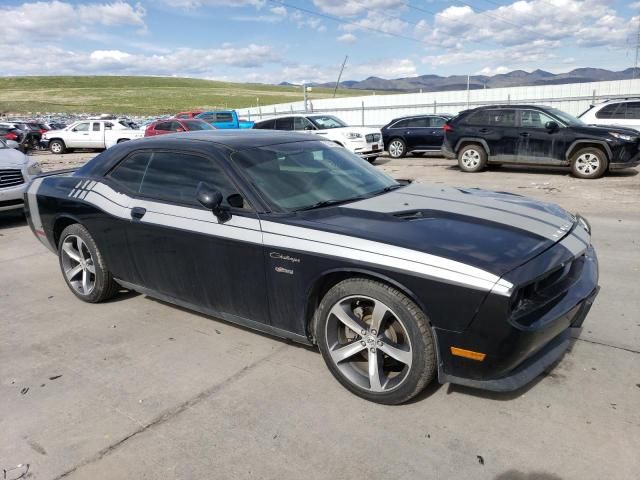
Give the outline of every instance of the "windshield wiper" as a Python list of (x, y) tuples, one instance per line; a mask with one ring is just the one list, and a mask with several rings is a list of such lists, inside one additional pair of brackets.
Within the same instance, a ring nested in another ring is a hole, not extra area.
[(367, 196), (359, 196), (355, 197), (339, 200), (333, 199), (320, 201), (316, 203), (309, 206), (299, 208), (293, 211), (296, 211), (294, 212), (310, 210), (345, 203), (351, 202), (367, 198)]

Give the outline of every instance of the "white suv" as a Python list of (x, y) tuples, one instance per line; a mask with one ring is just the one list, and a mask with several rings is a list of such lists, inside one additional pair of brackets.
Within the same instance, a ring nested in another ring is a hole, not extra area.
[(37, 162), (14, 148), (10, 148), (4, 140), (0, 138), (0, 212), (9, 210), (20, 209), (24, 207), (23, 197), (29, 182), (34, 176), (41, 173), (41, 169)]
[(589, 109), (580, 115), (579, 118), (588, 125), (607, 126), (617, 126), (631, 128), (640, 131), (640, 98), (634, 99), (612, 100), (605, 101), (596, 105), (592, 105)]
[(384, 148), (380, 129), (365, 127), (355, 127), (349, 126), (335, 116), (320, 114), (294, 114), (271, 118), (255, 122), (254, 129), (284, 130), (306, 132), (321, 136), (342, 146), (355, 154), (372, 162), (383, 152)]

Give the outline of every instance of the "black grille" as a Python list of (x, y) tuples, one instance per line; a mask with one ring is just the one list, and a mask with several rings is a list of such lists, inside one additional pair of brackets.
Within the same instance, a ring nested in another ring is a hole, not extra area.
[(369, 134), (365, 136), (365, 140), (369, 143), (379, 142), (381, 138), (381, 135), (379, 134)]
[(0, 169), (0, 188), (6, 188), (15, 186), (23, 184), (25, 182), (20, 169)]

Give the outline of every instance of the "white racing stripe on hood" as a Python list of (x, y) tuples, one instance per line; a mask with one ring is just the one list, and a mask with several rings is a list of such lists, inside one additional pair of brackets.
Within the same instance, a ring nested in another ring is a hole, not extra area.
[(573, 224), (561, 217), (529, 207), (511, 201), (507, 202), (478, 195), (464, 194), (454, 189), (431, 188), (416, 184), (411, 184), (403, 189), (345, 205), (341, 208), (354, 209), (384, 213), (414, 210), (433, 210), (468, 216), (521, 229), (552, 241), (557, 241), (564, 236)]
[(131, 207), (141, 207), (147, 210), (140, 223), (164, 226), (274, 247), (349, 259), (392, 268), (503, 295), (509, 295), (514, 285), (491, 273), (463, 263), (409, 249), (349, 236), (308, 228), (294, 226), (235, 215), (227, 223), (219, 224), (215, 216), (207, 210), (133, 198), (115, 191), (105, 184), (93, 182), (82, 186), (91, 189), (82, 200), (94, 205), (109, 214), (127, 220), (131, 220)]

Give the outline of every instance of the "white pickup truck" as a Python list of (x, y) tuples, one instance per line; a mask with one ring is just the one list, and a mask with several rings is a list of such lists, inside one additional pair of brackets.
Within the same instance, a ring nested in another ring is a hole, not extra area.
[(122, 120), (84, 120), (75, 122), (63, 129), (59, 130), (52, 130), (43, 134), (41, 141), (49, 148), (52, 153), (61, 154), (76, 148), (83, 149), (103, 149), (108, 148), (118, 143), (138, 138), (144, 137), (144, 130), (140, 130), (132, 129), (126, 121)]

